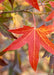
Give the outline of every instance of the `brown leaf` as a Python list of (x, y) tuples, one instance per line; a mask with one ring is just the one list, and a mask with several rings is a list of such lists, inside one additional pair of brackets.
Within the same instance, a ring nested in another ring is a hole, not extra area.
[(14, 0), (9, 0), (10, 3), (13, 9), (13, 6)]
[(0, 56), (4, 55), (6, 52), (2, 52), (4, 51), (0, 52)]
[(6, 66), (8, 63), (4, 60), (3, 56), (0, 56), (0, 66)]
[(6, 66), (8, 64), (2, 59), (0, 59), (0, 66)]
[(17, 37), (15, 37), (12, 33), (8, 31), (10, 29), (4, 24), (0, 24), (0, 32), (6, 37), (17, 39)]

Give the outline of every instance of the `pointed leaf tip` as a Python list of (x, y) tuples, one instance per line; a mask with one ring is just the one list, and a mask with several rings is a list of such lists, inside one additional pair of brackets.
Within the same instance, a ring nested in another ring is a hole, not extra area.
[[(34, 70), (35, 71), (36, 71), (39, 58), (39, 54), (40, 44), (39, 45), (38, 35), (36, 31), (34, 30), (33, 29), (32, 33), (29, 38), (30, 41), (28, 41), (29, 50), (28, 48), (29, 52), (29, 60), (31, 65)], [(31, 39), (31, 37), (32, 37), (32, 38)]]
[(52, 11), (50, 15), (49, 13), (49, 15), (45, 20), (45, 21), (49, 21), (53, 19), (54, 17), (54, 11)]
[[(22, 28), (17, 29), (17, 32), (16, 30), (10, 31), (13, 32), (22, 34), (23, 32), (23, 35), (21, 36), (11, 44), (4, 50), (3, 51), (5, 52), (11, 50), (15, 50), (21, 47), (27, 43), (28, 43), (29, 49), (29, 60), (31, 65), (34, 70), (35, 71), (36, 71), (39, 58), (39, 54), (40, 44), (49, 52), (53, 54), (54, 54), (54, 44), (45, 36), (49, 33), (52, 32), (52, 26), (51, 25), (47, 26), (44, 26), (44, 25), (40, 27), (35, 29), (34, 27), (25, 26)], [(54, 27), (53, 25), (53, 29), (54, 31)]]
[(26, 2), (27, 2), (35, 8), (40, 11), (37, 0), (26, 0)]
[(54, 8), (54, 1), (51, 1), (49, 2), (52, 7)]

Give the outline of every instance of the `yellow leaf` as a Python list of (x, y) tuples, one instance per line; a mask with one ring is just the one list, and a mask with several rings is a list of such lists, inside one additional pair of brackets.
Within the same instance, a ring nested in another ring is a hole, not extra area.
[(12, 13), (11, 15), (13, 18), (13, 24), (11, 28), (11, 24), (10, 27), (11, 29), (12, 27), (15, 28), (19, 28), (22, 24), (22, 22), (23, 18), (18, 14)]
[(24, 1), (23, 3), (22, 1), (22, 5), (25, 6), (29, 6), (29, 4), (28, 3)]

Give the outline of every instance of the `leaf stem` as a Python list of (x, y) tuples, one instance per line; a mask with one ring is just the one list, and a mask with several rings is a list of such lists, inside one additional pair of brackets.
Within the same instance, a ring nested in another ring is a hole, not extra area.
[(34, 28), (36, 28), (36, 23), (34, 14), (33, 13), (33, 18), (34, 24)]

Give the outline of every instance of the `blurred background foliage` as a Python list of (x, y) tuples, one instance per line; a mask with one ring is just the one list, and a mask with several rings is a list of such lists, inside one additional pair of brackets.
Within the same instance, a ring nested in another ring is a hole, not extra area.
[[(33, 18), (31, 13), (30, 12), (39, 13), (38, 12), (38, 11), (27, 3), (25, 0), (6, 0), (2, 3), (0, 3), (0, 51), (3, 55), (2, 50), (4, 49), (12, 42), (19, 37), (19, 35), (13, 34), (7, 31), (10, 29), (15, 29), (23, 26), (24, 25), (33, 26)], [(10, 51), (6, 52), (3, 56), (0, 56), (0, 75), (41, 75), (39, 74), (44, 75), (48, 75), (49, 71), (49, 65), (50, 57), (47, 57), (52, 55), (50, 53), (47, 53), (44, 59), (41, 57), (44, 55), (45, 51), (45, 50), (41, 45), (39, 56), (39, 58), (40, 56), (39, 61), (36, 73), (34, 72), (30, 65), (28, 57), (28, 46), (27, 44), (25, 45), (21, 48), (15, 51)], [(47, 12), (49, 13), (47, 14), (41, 14), (35, 15), (37, 27), (39, 27), (44, 24), (43, 19), (42, 21), (41, 16), (42, 16), (44, 20), (51, 11), (50, 7), (51, 8), (52, 8), (49, 3), (49, 1), (54, 1), (54, 0), (38, 0), (40, 9), (42, 13)], [(48, 37), (52, 42), (54, 41), (52, 36), (54, 36), (54, 35), (50, 34)], [(52, 21), (46, 22), (46, 25), (52, 24), (53, 19)], [(42, 7), (41, 3), (45, 2), (44, 1), (46, 2), (43, 4), (43, 5)], [(21, 11), (19, 12), (16, 11)], [(30, 11), (28, 12), (26, 11)], [(13, 12), (10, 12), (11, 11)]]

